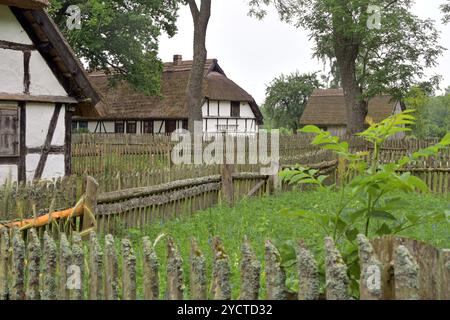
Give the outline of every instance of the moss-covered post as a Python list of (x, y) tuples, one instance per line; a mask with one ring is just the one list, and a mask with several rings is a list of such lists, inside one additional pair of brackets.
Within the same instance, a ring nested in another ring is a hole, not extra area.
[(266, 241), (265, 246), (265, 268), (266, 280), (267, 300), (287, 300), (286, 277), (284, 268), (281, 263), (281, 257), (279, 252), (277, 248), (273, 245), (271, 241)]
[(183, 282), (183, 261), (177, 246), (172, 238), (168, 238), (168, 248), (167, 271), (167, 283), (166, 300), (183, 300), (184, 285)]
[(27, 300), (40, 300), (40, 290), (39, 286), (40, 282), (41, 264), (41, 245), (35, 229), (30, 229), (28, 235), (28, 258), (27, 256), (28, 263), (27, 267), (28, 271), (26, 297)]
[(14, 234), (12, 240), (12, 277), (10, 295), (11, 300), (25, 300), (25, 244), (22, 238), (20, 231), (14, 230)]
[(325, 238), (326, 260), (325, 266), (326, 272), (326, 296), (327, 300), (349, 300), (349, 280), (347, 274), (347, 267), (339, 251), (338, 251), (332, 238), (329, 237)]
[(43, 281), (42, 300), (56, 300), (57, 294), (56, 274), (57, 258), (57, 248), (53, 238), (50, 237), (47, 231), (44, 234), (44, 245), (43, 254), (44, 258), (43, 261), (44, 265), (43, 276)]
[(103, 255), (102, 249), (99, 243), (95, 232), (93, 230), (90, 234), (90, 239), (89, 262), (89, 300), (103, 300)]
[(104, 256), (105, 266), (105, 296), (106, 300), (118, 300), (119, 296), (118, 269), (118, 259), (113, 235), (107, 235), (105, 238), (105, 252)]
[(144, 257), (143, 257), (144, 297), (145, 300), (158, 300), (160, 296), (159, 277), (159, 264), (158, 259), (154, 250), (153, 245), (149, 237), (143, 237), (143, 251)]
[(320, 294), (319, 271), (318, 267), (313, 255), (306, 247), (305, 243), (300, 240), (297, 253), (297, 263), (299, 282), (299, 287), (298, 300), (318, 300)]
[(247, 238), (245, 238), (241, 249), (242, 254), (241, 267), (241, 285), (240, 300), (258, 300), (259, 293), (260, 287), (260, 281), (261, 265), (251, 247), (251, 245)]
[(190, 262), (191, 270), (190, 276), (191, 298), (193, 300), (207, 300), (207, 286), (206, 265), (206, 261), (203, 254), (199, 248), (197, 241), (193, 238), (191, 241)]
[(395, 285), (395, 300), (420, 300), (420, 287), (419, 268), (418, 264), (407, 248), (403, 245), (399, 245), (394, 252), (394, 263)]
[(72, 244), (73, 262), (71, 267), (69, 270), (70, 277), (69, 277), (67, 285), (71, 291), (71, 300), (84, 300), (84, 253), (82, 241), (81, 237), (79, 233), (74, 233), (72, 239)]
[(5, 227), (0, 230), (0, 289), (0, 300), (5, 300), (8, 298), (9, 288), (8, 290), (9, 276), (8, 278), (9, 270), (9, 254), (10, 244), (8, 231)]
[(136, 300), (136, 259), (130, 240), (124, 238), (122, 241), (123, 271), (123, 300)]
[(383, 297), (383, 293), (382, 286), (383, 282), (382, 278), (383, 272), (383, 268), (382, 264), (377, 257), (369, 240), (365, 235), (361, 234), (357, 236), (359, 248), (359, 255), (361, 271), (360, 282), (360, 300), (381, 300)]
[(72, 264), (72, 251), (68, 242), (66, 234), (62, 233), (60, 237), (59, 267), (59, 299), (62, 300), (70, 300), (70, 290), (67, 285), (68, 281), (68, 273), (69, 269)]
[(214, 254), (213, 267), (212, 282), (211, 291), (211, 295), (214, 300), (231, 300), (231, 295), (230, 272), (229, 258), (224, 249), (222, 242), (219, 238), (215, 238), (213, 242), (213, 250)]

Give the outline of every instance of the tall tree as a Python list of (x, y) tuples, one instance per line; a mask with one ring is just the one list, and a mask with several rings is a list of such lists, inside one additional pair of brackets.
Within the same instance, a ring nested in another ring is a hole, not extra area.
[(211, 0), (201, 0), (200, 9), (195, 0), (186, 0), (186, 2), (189, 6), (194, 24), (193, 59), (193, 63), (188, 84), (186, 90), (187, 103), (189, 118), (189, 130), (193, 131), (195, 121), (201, 121), (202, 115), (201, 105), (203, 100), (203, 88), (204, 70), (207, 58), (206, 37), (208, 25), (211, 14)]
[(316, 73), (308, 74), (301, 74), (296, 72), (288, 75), (282, 75), (274, 79), (266, 89), (266, 99), (262, 109), (267, 122), (274, 128), (279, 128), (283, 127), (291, 129), (295, 135), (300, 127), (300, 120), (309, 98), (313, 91), (321, 86)]
[(443, 22), (446, 23), (450, 22), (450, 0), (446, 0), (446, 2), (441, 5), (441, 8), (444, 14)]
[[(98, 0), (52, 0), (49, 12), (79, 57), (87, 63), (90, 69), (102, 69), (113, 74), (113, 83), (125, 79), (137, 89), (149, 95), (160, 94), (160, 80), (163, 68), (162, 63), (157, 56), (159, 44), (158, 39), (162, 32), (166, 32), (170, 37), (176, 33), (176, 23), (179, 0), (110, 0), (106, 1)], [(70, 5), (77, 5), (81, 11), (81, 28), (71, 30), (66, 26), (67, 16), (66, 11)]]
[(439, 34), (434, 25), (434, 21), (429, 19), (420, 19), (410, 11), (414, 1), (407, 0), (249, 0), (251, 13), (261, 19), (266, 14), (265, 6), (274, 4), (282, 20), (307, 29), (315, 43), (314, 56), (324, 60), (336, 59), (340, 74), (345, 96), (348, 130), (350, 134), (363, 130), (368, 108), (368, 101), (377, 94), (386, 93), (398, 99), (404, 96), (412, 85), (425, 76), (425, 68), (436, 65), (436, 59), (442, 54), (443, 48), (438, 44)]

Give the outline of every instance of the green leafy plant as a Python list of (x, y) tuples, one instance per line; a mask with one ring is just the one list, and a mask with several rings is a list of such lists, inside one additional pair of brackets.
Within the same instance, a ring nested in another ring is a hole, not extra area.
[(345, 259), (348, 264), (351, 278), (356, 281), (359, 277), (357, 249), (355, 241), (358, 234), (363, 233), (367, 236), (380, 236), (390, 234), (396, 234), (423, 224), (430, 223), (449, 222), (449, 213), (432, 211), (419, 213), (408, 213), (401, 215), (395, 215), (393, 211), (406, 208), (410, 205), (398, 193), (428, 192), (427, 184), (407, 170), (407, 166), (420, 159), (436, 156), (440, 151), (450, 145), (450, 132), (445, 136), (440, 143), (406, 156), (397, 161), (386, 164), (381, 163), (379, 159), (383, 143), (391, 137), (400, 132), (410, 131), (409, 126), (415, 125), (415, 118), (412, 114), (414, 110), (408, 110), (377, 123), (368, 118), (369, 129), (357, 135), (371, 144), (373, 152), (351, 152), (349, 144), (315, 126), (306, 126), (300, 131), (316, 135), (311, 144), (336, 153), (340, 159), (339, 163), (345, 163), (344, 167), (339, 165), (339, 181), (334, 185), (328, 187), (323, 184), (328, 176), (320, 175), (319, 171), (301, 167), (290, 170), (286, 170), (281, 173), (282, 180), (289, 183), (315, 185), (324, 190), (332, 188), (336, 188), (339, 195), (339, 200), (335, 212), (316, 212), (305, 210), (285, 210), (284, 214), (298, 217), (316, 225), (333, 238), (336, 242), (341, 244)]

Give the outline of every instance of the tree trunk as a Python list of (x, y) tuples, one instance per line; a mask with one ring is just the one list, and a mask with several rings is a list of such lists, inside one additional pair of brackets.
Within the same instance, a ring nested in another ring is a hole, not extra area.
[(186, 92), (188, 113), (189, 117), (188, 122), (188, 128), (193, 133), (195, 121), (202, 121), (202, 104), (204, 96), (203, 93), (203, 82), (205, 69), (205, 65), (207, 57), (206, 40), (206, 36), (208, 24), (211, 13), (211, 0), (201, 0), (200, 11), (196, 4), (195, 0), (188, 0), (189, 5), (194, 23), (193, 64)]
[(362, 100), (362, 90), (356, 78), (356, 63), (359, 50), (359, 44), (357, 40), (335, 34), (335, 42), (334, 46), (336, 58), (341, 77), (342, 85), (344, 92), (347, 117), (347, 135), (352, 135), (365, 130), (365, 121), (368, 111), (368, 105), (366, 101)]

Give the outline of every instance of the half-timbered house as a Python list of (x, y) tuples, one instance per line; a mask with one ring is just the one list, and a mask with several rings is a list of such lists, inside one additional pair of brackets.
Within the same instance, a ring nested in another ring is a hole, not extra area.
[[(188, 121), (188, 113), (185, 94), (192, 65), (192, 61), (184, 61), (180, 55), (175, 55), (172, 62), (164, 64), (161, 87), (161, 96), (148, 96), (138, 92), (125, 82), (113, 87), (109, 86), (108, 76), (103, 72), (95, 72), (90, 75), (90, 79), (102, 96), (102, 102), (97, 107), (97, 112), (91, 109), (84, 110), (80, 108), (80, 113), (75, 115), (73, 123), (73, 130), (100, 133), (156, 134), (169, 133), (181, 128), (187, 129)], [(206, 61), (204, 83), (204, 96), (202, 109), (203, 117), (203, 133), (221, 133), (254, 134), (258, 132), (259, 126), (263, 124), (263, 117), (258, 106), (252, 96), (226, 76), (216, 59), (210, 59)]]
[(19, 181), (55, 178), (70, 174), (71, 166), (70, 162), (71, 116), (77, 107), (84, 104), (86, 109), (98, 103), (99, 96), (91, 85), (88, 77), (79, 61), (54, 23), (44, 9), (48, 4), (47, 0), (0, 0), (0, 169), (0, 184), (8, 179)]

